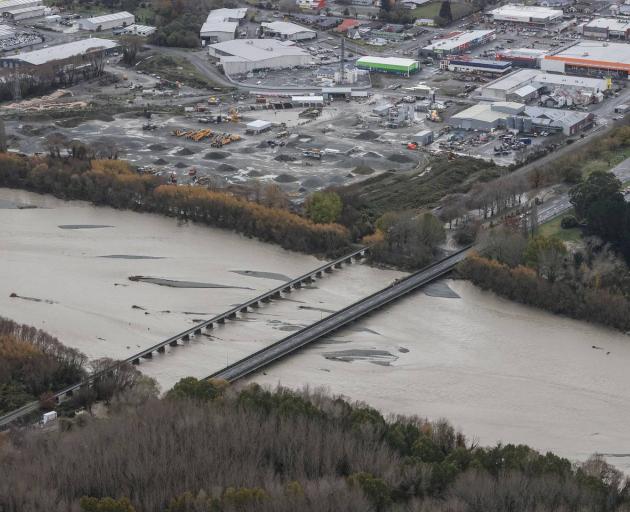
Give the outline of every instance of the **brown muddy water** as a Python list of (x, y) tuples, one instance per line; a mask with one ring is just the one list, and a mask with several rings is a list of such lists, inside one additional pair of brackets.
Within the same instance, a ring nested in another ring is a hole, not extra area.
[[(269, 385), (325, 387), (332, 393), (367, 402), (385, 412), (425, 416), (435, 419), (445, 417), (481, 443), (520, 442), (581, 461), (594, 452), (606, 453), (608, 460), (630, 474), (630, 338), (621, 333), (553, 315), (505, 301), (463, 282), (443, 281), (411, 296), (254, 375), (250, 380)], [(63, 202), (50, 197), (0, 188), (0, 315), (44, 329), (92, 357), (124, 358), (321, 264), (316, 258), (290, 252), (227, 232), (156, 216), (94, 207), (82, 202)], [(203, 377), (384, 286), (401, 274), (354, 264), (221, 327), (139, 365), (166, 390), (184, 376)]]

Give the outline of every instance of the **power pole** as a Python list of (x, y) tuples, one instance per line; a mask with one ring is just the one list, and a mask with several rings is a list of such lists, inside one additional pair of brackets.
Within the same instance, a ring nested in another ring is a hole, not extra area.
[(5, 127), (4, 120), (0, 118), (0, 152), (4, 152), (3, 153), (7, 151), (7, 144)]
[(340, 63), (340, 76), (339, 83), (342, 84), (345, 82), (345, 38), (346, 37), (342, 36), (341, 41)]

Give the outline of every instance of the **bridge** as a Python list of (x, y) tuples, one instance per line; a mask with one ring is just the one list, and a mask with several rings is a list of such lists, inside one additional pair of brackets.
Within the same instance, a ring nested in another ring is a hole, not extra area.
[(232, 382), (242, 378), (301, 348), (386, 305), (433, 281), (451, 271), (460, 262), (464, 259), (470, 250), (469, 246), (419, 271), (337, 312), (332, 314), (313, 324), (269, 346), (264, 348), (221, 370), (208, 377), (222, 379)]
[[(469, 246), (448, 256), (333, 314), (214, 373), (208, 378), (218, 378), (233, 382), (358, 319), (381, 307), (398, 299), (446, 274), (465, 258), (472, 247)], [(92, 374), (82, 382), (69, 386), (53, 395), (58, 403), (71, 396), (82, 388), (91, 385), (100, 378), (112, 373), (121, 364), (129, 363), (137, 365), (144, 359), (150, 359), (156, 354), (162, 354), (190, 340), (191, 336), (201, 335), (204, 329), (211, 330), (214, 326), (236, 318), (250, 309), (258, 307), (302, 287), (347, 264), (363, 259), (370, 250), (366, 247), (362, 247), (279, 286), (233, 308), (209, 319), (139, 352), (107, 369)], [(0, 429), (11, 423), (39, 409), (39, 402), (31, 402), (18, 409), (0, 417)]]
[[(369, 247), (362, 247), (352, 252), (318, 267), (254, 298), (238, 305), (227, 311), (213, 317), (135, 354), (124, 360), (118, 362), (111, 367), (92, 374), (83, 381), (60, 390), (53, 395), (57, 403), (72, 395), (83, 387), (89, 386), (95, 381), (111, 373), (119, 366), (126, 363), (138, 365), (144, 360), (150, 359), (157, 354), (162, 354), (184, 344), (190, 340), (191, 336), (201, 335), (204, 330), (212, 330), (216, 324), (223, 324), (227, 321), (236, 319), (239, 314), (245, 313), (251, 309), (258, 308), (262, 305), (289, 293), (322, 278), (336, 269), (342, 268), (343, 264), (348, 264), (364, 259), (369, 251)], [(34, 401), (0, 417), (0, 429), (17, 420), (39, 409), (39, 402)]]

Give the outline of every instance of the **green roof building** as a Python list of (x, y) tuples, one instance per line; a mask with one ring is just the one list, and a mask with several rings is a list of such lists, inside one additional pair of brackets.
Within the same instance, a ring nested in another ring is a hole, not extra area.
[(377, 57), (368, 56), (359, 58), (356, 62), (356, 66), (357, 68), (371, 71), (389, 73), (399, 74), (407, 76), (418, 71), (419, 68), (417, 60), (403, 58), (391, 57)]

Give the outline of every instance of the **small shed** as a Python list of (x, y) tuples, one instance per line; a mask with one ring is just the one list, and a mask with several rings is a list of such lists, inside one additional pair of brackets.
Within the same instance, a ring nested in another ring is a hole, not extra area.
[(427, 129), (415, 133), (412, 138), (414, 142), (420, 145), (425, 146), (431, 144), (434, 140), (434, 131)]
[(256, 120), (246, 124), (246, 133), (251, 134), (258, 134), (266, 131), (271, 129), (272, 123), (268, 121), (260, 120)]
[(380, 116), (384, 116), (388, 114), (390, 109), (393, 105), (390, 103), (385, 103), (387, 104), (383, 104), (375, 106), (372, 110), (373, 113), (378, 115)]

